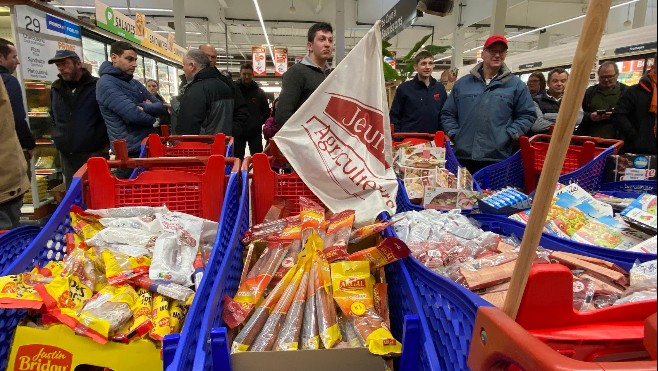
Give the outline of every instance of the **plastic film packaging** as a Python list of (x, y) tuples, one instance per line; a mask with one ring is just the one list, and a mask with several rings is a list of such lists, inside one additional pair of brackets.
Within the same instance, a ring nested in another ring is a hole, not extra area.
[(318, 274), (318, 263), (315, 258), (311, 266), (309, 283), (307, 289), (307, 293), (302, 324), (302, 329), (300, 341), (301, 343), (301, 349), (306, 350), (319, 349), (320, 343), (317, 314), (316, 309), (316, 278)]
[(403, 258), (407, 257), (411, 252), (408, 246), (401, 240), (394, 237), (386, 237), (379, 245), (356, 252), (348, 256), (348, 260), (353, 261), (370, 261), (371, 270), (377, 269)]
[(324, 245), (323, 254), (326, 260), (330, 263), (339, 260), (346, 260), (348, 255), (347, 248), (352, 226), (354, 222), (355, 214), (354, 210), (347, 210), (333, 215), (328, 221), (327, 231), (324, 240)]
[(182, 303), (178, 301), (174, 300), (170, 304), (170, 326), (172, 334), (179, 333), (181, 330), (186, 317), (188, 308)]
[(284, 324), (279, 332), (278, 337), (275, 343), (275, 350), (281, 350), (286, 351), (299, 349), (299, 341), (301, 330), (307, 292), (310, 273), (310, 264), (306, 264), (305, 270), (295, 294), (293, 301), (287, 314)]
[(258, 240), (263, 240), (272, 235), (278, 234), (284, 231), (288, 227), (295, 225), (301, 226), (299, 217), (297, 214), (296, 216), (288, 217), (281, 219), (263, 223), (252, 226), (245, 233), (241, 240), (246, 245)]
[(194, 272), (194, 267), (193, 263), (197, 253), (197, 247), (188, 244), (180, 245), (178, 235), (170, 233), (164, 233), (157, 239), (149, 272), (150, 279), (164, 279), (185, 286), (192, 286), (193, 283), (191, 278)]
[(300, 240), (295, 240), (290, 243), (287, 253), (281, 264), (274, 274), (271, 281), (271, 285), (276, 285), (291, 268), (293, 267), (297, 260), (297, 258), (302, 249), (302, 245)]
[(144, 276), (140, 276), (133, 279), (133, 283), (138, 287), (163, 295), (171, 299), (178, 300), (189, 305), (194, 297), (194, 291), (187, 287), (165, 280), (153, 280), (145, 275)]
[(32, 273), (23, 273), (25, 274), (11, 275), (0, 277), (0, 308), (10, 309), (8, 308), (35, 309), (40, 309), (43, 305), (43, 301), (41, 297), (34, 288), (34, 285), (26, 284), (24, 280), (24, 276)]
[(170, 212), (166, 206), (159, 207), (139, 206), (125, 206), (127, 207), (122, 207), (106, 209), (87, 209), (85, 213), (93, 215), (99, 218), (123, 218), (140, 217), (158, 214), (164, 214)]
[(113, 218), (102, 218), (98, 221), (106, 228), (110, 228), (133, 229), (142, 231), (151, 234), (157, 234), (162, 231), (162, 226), (153, 213), (149, 215), (146, 215), (133, 217)]
[(106, 247), (114, 245), (125, 245), (139, 247), (152, 250), (159, 235), (153, 234), (148, 234), (141, 230), (129, 228), (105, 228), (97, 233), (92, 237), (84, 241), (89, 246)]
[(165, 335), (171, 334), (171, 331), (169, 305), (168, 299), (164, 296), (156, 293), (153, 297), (152, 318), (154, 327), (150, 334), (151, 339), (158, 341), (162, 341)]
[(151, 265), (151, 259), (144, 256), (136, 258), (106, 249), (104, 249), (101, 253), (102, 260), (104, 264), (107, 281), (110, 285), (119, 285), (134, 278), (145, 274), (148, 272)]

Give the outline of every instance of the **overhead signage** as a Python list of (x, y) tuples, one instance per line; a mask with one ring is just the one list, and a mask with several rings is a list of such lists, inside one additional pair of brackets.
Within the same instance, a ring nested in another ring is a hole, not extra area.
[(531, 69), (541, 67), (543, 64), (543, 62), (531, 62), (533, 63), (528, 63), (519, 65), (519, 70), (527, 69)]
[(15, 7), (17, 20), (17, 49), (21, 61), (19, 65), (22, 79), (26, 80), (53, 81), (57, 79), (58, 71), (54, 64), (50, 65), (46, 62), (54, 56), (57, 50), (64, 49), (74, 51), (82, 58), (82, 47), (80, 26), (37, 9), (27, 6), (20, 5)]
[(614, 51), (615, 54), (624, 54), (635, 53), (650, 50), (654, 50), (658, 48), (658, 42), (648, 42), (650, 43), (646, 43), (628, 46), (617, 48)]
[(417, 0), (401, 0), (396, 4), (381, 18), (382, 24), (382, 40), (386, 41), (392, 38), (414, 22), (417, 15)]
[(254, 76), (267, 76), (266, 61), (266, 48), (262, 47), (252, 47), (252, 64)]
[(275, 76), (282, 76), (287, 71), (288, 65), (288, 53), (287, 48), (274, 48), (275, 62)]
[(96, 3), (96, 24), (101, 28), (125, 39), (135, 44), (177, 61), (182, 62), (186, 49), (176, 44), (172, 33), (166, 37), (154, 32), (145, 26), (146, 23), (144, 14), (140, 13), (136, 13), (135, 19), (129, 17), (115, 10), (111, 7), (97, 0)]

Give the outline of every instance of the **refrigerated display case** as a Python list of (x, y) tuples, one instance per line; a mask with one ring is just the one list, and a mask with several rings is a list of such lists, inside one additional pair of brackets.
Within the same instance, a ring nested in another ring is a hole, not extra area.
[(168, 66), (162, 63), (157, 63), (157, 75), (159, 84), (159, 88), (160, 94), (164, 99), (167, 103), (171, 102), (171, 80), (169, 75)]
[(137, 66), (132, 77), (136, 80), (145, 85), (146, 81), (145, 80), (144, 56), (138, 54), (137, 57)]
[(157, 75), (156, 62), (155, 60), (150, 58), (145, 57), (143, 58), (144, 68), (144, 84), (150, 79), (158, 80), (157, 79)]
[(91, 69), (90, 73), (94, 76), (99, 76), (98, 71), (101, 65), (104, 61), (108, 60), (107, 55), (107, 46), (103, 43), (95, 40), (88, 37), (82, 36), (83, 50), (83, 58), (84, 62), (91, 65)]
[(180, 82), (178, 69), (172, 66), (167, 66), (170, 78), (170, 92), (171, 96), (176, 96), (178, 95), (179, 85)]

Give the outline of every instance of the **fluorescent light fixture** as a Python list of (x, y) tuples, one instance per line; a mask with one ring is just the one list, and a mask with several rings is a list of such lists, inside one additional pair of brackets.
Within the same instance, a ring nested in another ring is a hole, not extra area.
[[(139, 11), (162, 12), (174, 12), (170, 9), (160, 8), (147, 8), (135, 7), (131, 7), (130, 10), (133, 11)], [(67, 9), (94, 9), (97, 7), (93, 6), (73, 5), (52, 5), (55, 7)], [(128, 7), (112, 7), (112, 9), (117, 10), (128, 10)]]
[[(543, 29), (546, 29), (561, 25), (572, 21), (584, 18), (587, 15), (581, 15), (565, 20), (561, 21), (545, 26), (536, 28), (532, 30), (524, 32), (508, 37), (506, 38), (509, 40), (519, 37), (538, 32)], [(619, 4), (611, 6), (610, 9), (614, 9), (640, 1), (638, 0), (630, 0)], [(480, 46), (479, 47), (475, 47), (467, 50), (463, 52), (464, 54), (472, 51), (484, 48)], [(435, 62), (449, 59), (453, 56), (448, 56), (438, 59), (436, 59)]]
[[(155, 30), (154, 33), (162, 33), (166, 34), (171, 33), (175, 33), (175, 30), (170, 31), (162, 30)], [(186, 34), (191, 35), (202, 35), (205, 33), (199, 32), (195, 32), (187, 31)]]
[(266, 41), (270, 54), (271, 57), (273, 62), (275, 61), (273, 52), (265, 26), (261, 11), (259, 5), (258, 0), (253, 0), (254, 5), (256, 9), (257, 13)]
[(264, 86), (261, 88), (264, 92), (271, 93), (275, 93), (277, 94), (281, 92), (281, 87), (273, 86)]

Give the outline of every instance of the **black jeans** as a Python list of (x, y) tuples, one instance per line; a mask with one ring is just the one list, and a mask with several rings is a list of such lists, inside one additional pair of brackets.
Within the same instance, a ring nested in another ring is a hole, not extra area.
[(233, 156), (242, 160), (244, 157), (247, 144), (249, 145), (249, 150), (251, 155), (258, 153), (263, 152), (262, 137), (261, 133), (247, 137), (239, 136), (234, 137), (233, 150)]
[(0, 230), (7, 230), (15, 228), (20, 225), (20, 220), (21, 208), (23, 204), (23, 194), (13, 199), (0, 203)]
[(95, 152), (89, 153), (66, 153), (60, 152), (60, 159), (62, 171), (67, 189), (70, 187), (72, 180), (74, 174), (86, 163), (89, 158), (94, 157), (103, 157), (107, 158), (103, 150)]

